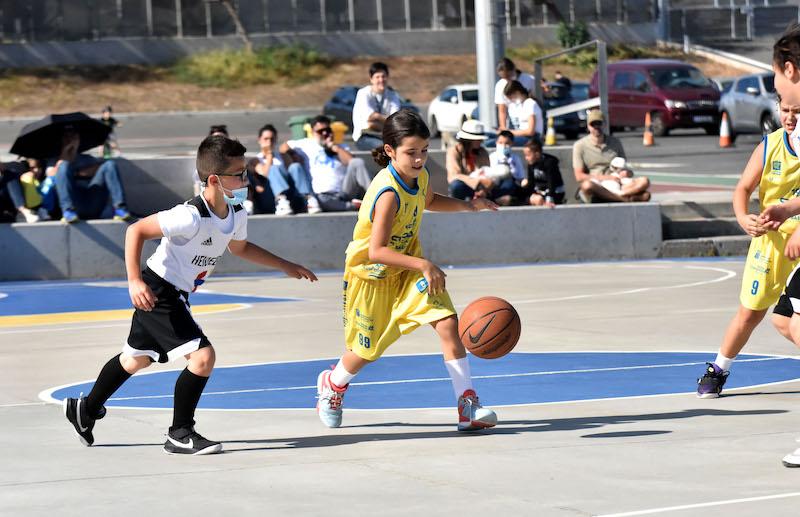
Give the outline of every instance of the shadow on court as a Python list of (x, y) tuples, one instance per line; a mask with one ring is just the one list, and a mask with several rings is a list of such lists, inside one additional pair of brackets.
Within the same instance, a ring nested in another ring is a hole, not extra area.
[[(548, 432), (598, 429), (610, 425), (629, 424), (641, 422), (667, 421), (708, 416), (756, 416), (786, 413), (786, 410), (747, 410), (739, 411), (704, 409), (691, 409), (677, 412), (561, 419), (543, 420), (523, 420), (501, 421), (497, 427), (484, 432), (463, 433), (455, 430), (441, 431), (427, 431), (368, 434), (336, 434), (290, 438), (239, 440), (225, 441), (225, 445), (236, 444), (265, 444), (261, 447), (246, 447), (226, 450), (228, 452), (238, 452), (260, 450), (314, 448), (349, 445), (366, 442), (448, 438), (456, 436), (476, 437), (486, 437), (500, 435), (513, 435), (532, 432)], [(429, 427), (452, 427), (452, 423), (434, 424), (415, 424), (403, 422), (388, 422), (358, 426), (349, 426), (350, 429), (367, 428), (385, 428), (406, 427), (410, 428)], [(655, 431), (651, 430), (587, 435), (583, 437), (622, 437), (664, 434), (672, 431)]]

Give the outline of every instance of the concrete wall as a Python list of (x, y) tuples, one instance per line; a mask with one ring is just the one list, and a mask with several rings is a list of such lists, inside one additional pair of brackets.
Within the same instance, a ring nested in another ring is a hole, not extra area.
[[(425, 213), (421, 238), (427, 257), (439, 264), (484, 264), (643, 258), (656, 258), (662, 242), (660, 208), (654, 204), (615, 204), (617, 205), (568, 206), (555, 209), (512, 208), (493, 213)], [(103, 278), (120, 278), (125, 276), (123, 246), (127, 224), (104, 220), (65, 225), (60, 223), (14, 224), (0, 225), (0, 280)], [(291, 217), (255, 216), (250, 218), (248, 228), (249, 240), (283, 256), (317, 269), (339, 269), (343, 267), (344, 252), (356, 220), (355, 212), (316, 215), (299, 215)], [(264, 269), (228, 254), (217, 269), (218, 274), (259, 271)], [(143, 257), (150, 256), (156, 244), (155, 240), (146, 244)]]
[[(0, 66), (9, 68), (58, 66), (63, 65), (160, 64), (172, 62), (184, 56), (221, 48), (242, 48), (241, 38), (233, 36), (219, 36), (212, 38), (149, 38), (113, 39), (93, 41), (65, 42), (58, 41), (0, 45)], [(380, 56), (394, 56), (436, 54), (463, 54), (475, 52), (475, 34), (473, 29), (446, 29), (448, 30), (364, 32), (345, 33), (253, 35), (252, 40), (256, 46), (297, 43), (305, 43), (336, 57), (349, 57), (365, 55)], [(619, 42), (650, 44), (655, 42), (656, 26), (652, 23), (626, 25), (608, 24), (591, 24), (590, 35), (612, 43)], [(511, 29), (507, 47), (521, 46), (532, 42), (551, 45), (557, 44), (554, 25)]]

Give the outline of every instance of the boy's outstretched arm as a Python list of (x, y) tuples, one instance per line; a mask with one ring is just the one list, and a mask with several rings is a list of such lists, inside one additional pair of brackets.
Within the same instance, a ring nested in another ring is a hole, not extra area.
[(310, 270), (301, 265), (291, 262), (271, 253), (263, 248), (250, 242), (242, 240), (231, 240), (228, 247), (232, 254), (249, 261), (262, 265), (283, 271), (287, 276), (298, 279), (305, 278), (312, 282), (317, 281), (316, 275)]
[(163, 232), (158, 221), (157, 215), (153, 214), (129, 226), (126, 231), (125, 246), (125, 257), (126, 269), (129, 287), (129, 295), (134, 306), (141, 310), (150, 311), (155, 307), (156, 298), (152, 291), (142, 279), (141, 272), (141, 255), (144, 241), (163, 237)]

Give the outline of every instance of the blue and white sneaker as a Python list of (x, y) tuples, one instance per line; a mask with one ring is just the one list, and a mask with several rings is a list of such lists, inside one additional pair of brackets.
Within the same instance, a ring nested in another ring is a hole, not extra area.
[(464, 392), (458, 400), (458, 412), (459, 416), (458, 425), (458, 431), (473, 431), (493, 427), (497, 424), (497, 417), (494, 411), (484, 407), (480, 404), (478, 396), (474, 390), (469, 389)]
[(64, 210), (62, 216), (61, 221), (70, 224), (74, 223), (79, 221), (79, 216), (75, 211), (71, 210)]
[(114, 210), (114, 214), (113, 219), (119, 221), (128, 221), (132, 219), (132, 217), (130, 213), (127, 209), (122, 207), (119, 207)]
[(333, 370), (325, 370), (319, 374), (317, 382), (317, 396), (318, 400), (317, 407), (319, 417), (323, 424), (330, 428), (337, 428), (341, 426), (342, 418), (342, 410), (343, 398), (348, 386), (340, 387), (336, 386), (330, 380), (330, 376)]
[(704, 376), (698, 379), (697, 398), (718, 398), (729, 375), (729, 372), (723, 370), (714, 363), (706, 363), (707, 367)]

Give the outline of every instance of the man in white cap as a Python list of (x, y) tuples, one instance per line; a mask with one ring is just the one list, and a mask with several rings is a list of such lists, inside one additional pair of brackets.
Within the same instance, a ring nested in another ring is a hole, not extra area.
[(623, 183), (622, 178), (611, 169), (612, 161), (616, 158), (625, 158), (625, 153), (621, 143), (617, 138), (604, 133), (605, 120), (601, 110), (591, 110), (587, 117), (589, 134), (575, 142), (573, 146), (573, 168), (576, 181), (579, 185), (578, 196), (583, 203), (604, 202), (621, 202), (648, 201), (651, 197), (648, 191), (650, 184), (648, 178), (639, 176)]

